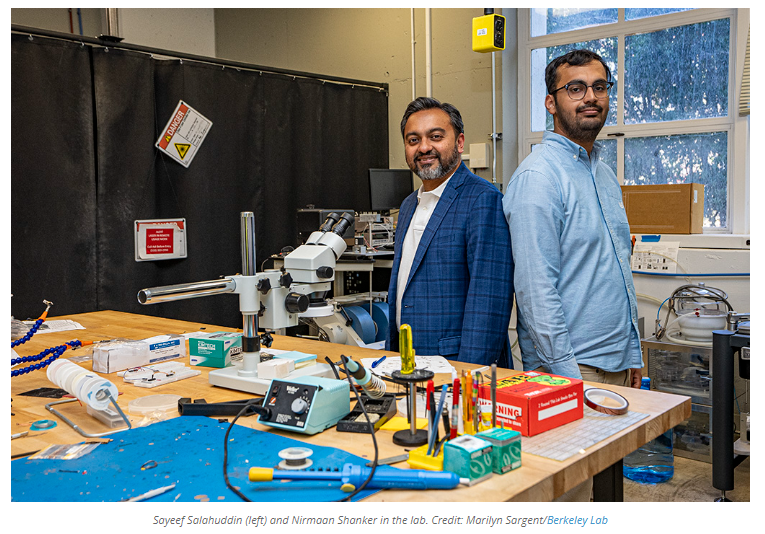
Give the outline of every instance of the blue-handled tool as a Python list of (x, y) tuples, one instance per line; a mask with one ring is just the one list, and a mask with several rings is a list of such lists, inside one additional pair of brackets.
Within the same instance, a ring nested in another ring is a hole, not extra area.
[[(378, 466), (372, 478), (365, 488), (370, 489), (418, 489), (422, 490), (435, 489), (453, 489), (461, 483), (467, 483), (467, 479), (461, 479), (455, 473), (443, 471), (413, 470), (409, 469), (403, 470), (388, 466)], [(341, 489), (345, 492), (352, 492), (364, 482), (371, 472), (371, 468), (353, 464), (346, 463), (341, 472), (322, 471), (286, 470), (276, 470), (269, 468), (260, 468), (254, 467), (249, 470), (249, 480), (253, 482), (271, 481), (275, 479), (302, 480), (337, 480), (342, 482)]]

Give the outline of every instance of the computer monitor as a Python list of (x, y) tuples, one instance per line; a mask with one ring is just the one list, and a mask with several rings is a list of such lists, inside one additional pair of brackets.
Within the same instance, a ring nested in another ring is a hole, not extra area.
[(407, 169), (369, 169), (369, 185), (371, 206), (371, 210), (385, 212), (399, 208), (404, 199), (413, 192), (413, 179), (411, 171)]

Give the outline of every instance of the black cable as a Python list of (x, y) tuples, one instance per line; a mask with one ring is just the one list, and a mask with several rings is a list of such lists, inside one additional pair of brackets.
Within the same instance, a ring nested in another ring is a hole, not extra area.
[(253, 404), (261, 401), (261, 399), (253, 399), (245, 405), (229, 424), (224, 437), (224, 448), (223, 471), (224, 479), (227, 487), (243, 500), (247, 502), (253, 502), (230, 483), (227, 471), (228, 441), (229, 434), (235, 423), (247, 410), (252, 409), (253, 413), (261, 413), (255, 408), (259, 408)]
[(363, 483), (351, 493), (342, 499), (337, 502), (348, 502), (355, 496), (364, 489), (374, 476), (378, 465), (379, 449), (376, 439), (374, 426), (357, 391), (353, 385), (353, 378), (348, 370), (346, 362), (341, 357), (341, 362), (357, 401), (368, 423), (374, 447), (374, 459), (372, 462), (372, 467), (369, 475)]

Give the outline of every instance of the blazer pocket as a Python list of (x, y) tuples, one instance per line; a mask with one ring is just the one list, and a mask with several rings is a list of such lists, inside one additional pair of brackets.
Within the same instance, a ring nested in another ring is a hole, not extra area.
[(445, 356), (457, 354), (459, 353), (461, 342), (461, 336), (454, 336), (452, 337), (447, 337), (439, 339), (439, 355)]

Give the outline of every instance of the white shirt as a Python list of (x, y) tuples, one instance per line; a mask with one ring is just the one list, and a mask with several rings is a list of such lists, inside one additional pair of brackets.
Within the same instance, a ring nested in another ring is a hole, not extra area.
[(437, 188), (428, 192), (424, 191), (422, 185), (418, 190), (418, 203), (413, 215), (402, 245), (400, 262), (397, 281), (396, 324), (399, 329), (401, 325), (401, 308), (402, 299), (413, 263), (422, 235), (437, 204), (447, 184), (451, 178), (451, 176)]

